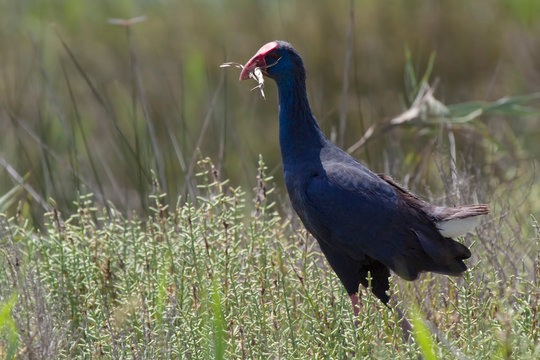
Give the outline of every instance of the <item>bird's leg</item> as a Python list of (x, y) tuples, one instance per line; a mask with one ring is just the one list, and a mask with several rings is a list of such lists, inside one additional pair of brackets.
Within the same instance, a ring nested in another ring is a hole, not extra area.
[[(401, 328), (402, 328), (403, 338), (405, 343), (409, 343), (412, 333), (412, 326), (408, 320), (407, 319), (405, 315), (401, 310), (398, 305), (394, 305), (394, 308), (398, 314), (400, 318), (399, 320)], [(423, 360), (423, 356), (419, 355), (417, 360)]]
[(412, 326), (408, 320), (407, 319), (405, 315), (401, 310), (398, 305), (394, 305), (394, 308), (398, 314), (399, 318), (399, 322), (403, 333), (403, 338), (406, 343), (408, 343), (410, 339), (410, 337), (412, 333)]
[(360, 309), (359, 302), (359, 297), (357, 293), (350, 295), (350, 297), (354, 313), (354, 315), (356, 318), (359, 314)]

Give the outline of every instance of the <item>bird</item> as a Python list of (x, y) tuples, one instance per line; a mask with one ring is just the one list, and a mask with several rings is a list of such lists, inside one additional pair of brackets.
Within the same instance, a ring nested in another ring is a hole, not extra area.
[(438, 206), (428, 203), (402, 186), (387, 174), (375, 174), (363, 164), (335, 145), (324, 135), (311, 111), (306, 90), (306, 72), (302, 58), (289, 42), (276, 40), (267, 43), (260, 48), (243, 67), (239, 80), (246, 80), (253, 76), (254, 71), (259, 71), (277, 84), (279, 104), (279, 138), (285, 185), (293, 208), (306, 228), (317, 241), (329, 264), (345, 288), (350, 298), (355, 316), (359, 314), (359, 287), (371, 287), (372, 292), (384, 305), (389, 306), (389, 279), (391, 271), (407, 281), (416, 280), (423, 271), (455, 276), (462, 274), (467, 268), (464, 260), (471, 256), (470, 249), (454, 239), (474, 229), (481, 216), (489, 213), (489, 205), (483, 204), (452, 207)]

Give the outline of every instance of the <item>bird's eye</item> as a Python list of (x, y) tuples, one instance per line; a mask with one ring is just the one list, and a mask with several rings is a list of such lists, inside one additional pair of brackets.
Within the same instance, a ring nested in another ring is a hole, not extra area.
[(277, 58), (278, 60), (279, 55), (275, 52), (271, 52), (269, 55), (271, 58), (276, 60)]

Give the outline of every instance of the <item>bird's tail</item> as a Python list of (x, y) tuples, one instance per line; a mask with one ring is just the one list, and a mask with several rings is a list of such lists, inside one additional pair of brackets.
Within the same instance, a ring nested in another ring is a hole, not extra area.
[(468, 205), (456, 207), (435, 207), (432, 211), (432, 215), (435, 219), (435, 223), (441, 235), (448, 238), (454, 238), (465, 234), (473, 230), (479, 222), (479, 216), (489, 214), (489, 205), (481, 204), (479, 205)]
[(458, 275), (465, 271), (467, 268), (463, 260), (469, 258), (471, 254), (470, 250), (464, 245), (450, 238), (442, 237), (437, 241), (433, 241), (432, 237), (425, 234), (421, 231), (414, 231), (422, 247), (428, 256), (431, 263), (429, 266), (426, 262), (424, 265), (428, 267), (424, 270), (432, 271), (449, 275)]

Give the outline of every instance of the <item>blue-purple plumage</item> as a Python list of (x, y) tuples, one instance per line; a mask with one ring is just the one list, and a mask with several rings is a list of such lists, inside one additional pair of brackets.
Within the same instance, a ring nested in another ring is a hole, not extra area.
[[(462, 259), (470, 258), (470, 252), (465, 246), (440, 234), (436, 223), (457, 213), (457, 208), (436, 207), (424, 202), (401, 187), (387, 176), (374, 174), (365, 166), (334, 145), (324, 136), (310, 110), (305, 87), (305, 72), (302, 60), (296, 51), (288, 43), (277, 41), (265, 45), (246, 65), (241, 77), (255, 67), (261, 68), (266, 75), (276, 81), (279, 94), (279, 135), (285, 182), (293, 207), (307, 229), (318, 241), (323, 252), (349, 294), (357, 293), (359, 285), (367, 286), (367, 272), (371, 273), (373, 293), (385, 304), (390, 300), (387, 294), (390, 269), (405, 279), (415, 280), (420, 272), (429, 271), (452, 275), (458, 275), (467, 269)], [(486, 205), (459, 207), (464, 217), (481, 215), (489, 212)]]

